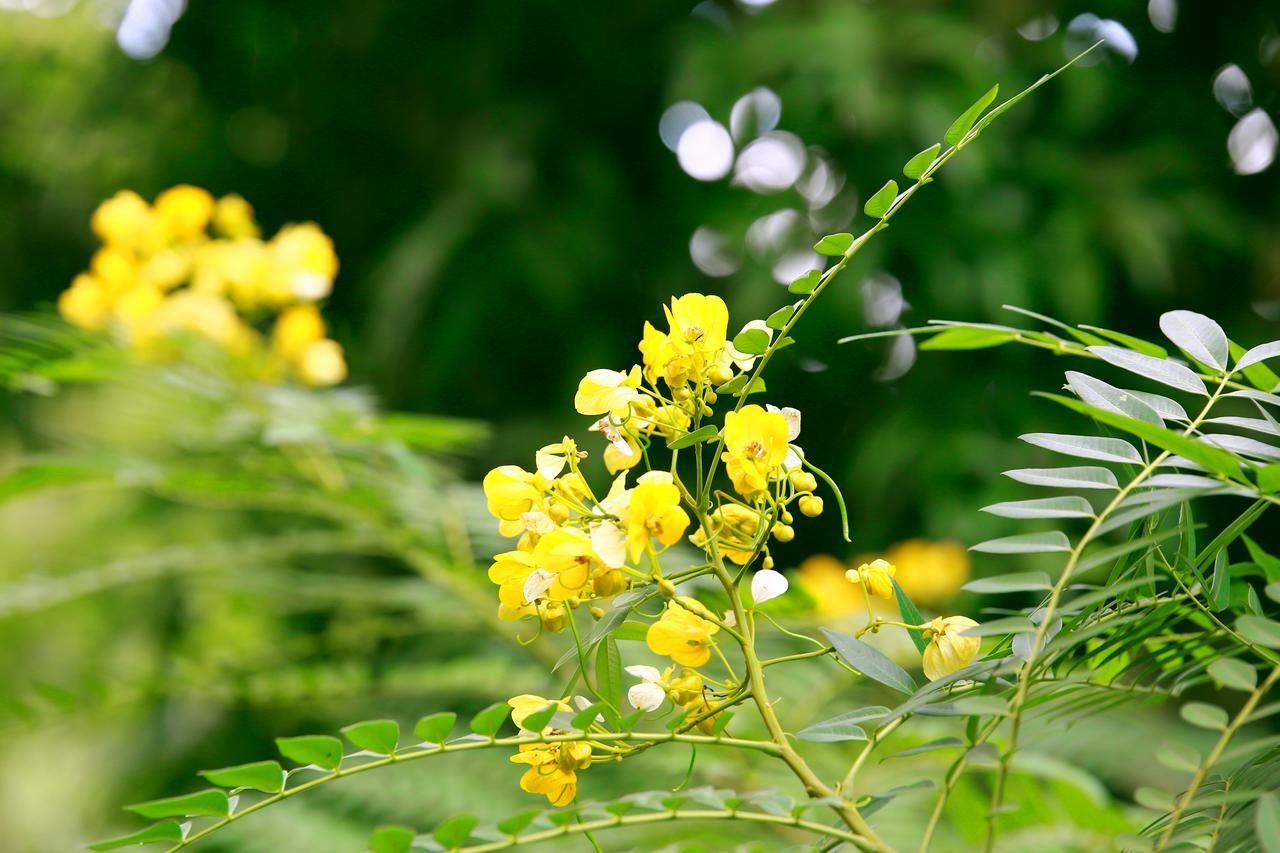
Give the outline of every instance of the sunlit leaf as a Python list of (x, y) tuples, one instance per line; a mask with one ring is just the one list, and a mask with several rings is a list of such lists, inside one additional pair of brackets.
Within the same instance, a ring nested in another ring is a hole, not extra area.
[(361, 721), (344, 727), (339, 731), (357, 748), (383, 755), (389, 755), (395, 752), (399, 737), (399, 724), (392, 720)]
[(277, 748), (284, 757), (303, 765), (313, 765), (328, 770), (337, 770), (343, 757), (343, 749), (341, 741), (331, 736), (316, 735), (312, 736), (282, 737), (276, 739)]
[[(919, 625), (926, 621), (908, 595), (895, 578), (891, 578), (896, 599), (902, 619), (906, 624)], [(918, 651), (923, 653), (929, 642), (923, 637), (923, 630), (907, 629), (907, 632)]]
[(1168, 359), (1161, 359), (1116, 347), (1090, 346), (1088, 350), (1110, 364), (1157, 382), (1185, 391), (1207, 396), (1208, 391), (1200, 377), (1184, 365)]
[(157, 842), (181, 842), (183, 838), (183, 830), (177, 822), (170, 820), (166, 820), (145, 829), (128, 835), (96, 842), (89, 845), (89, 850), (100, 851), (113, 850), (119, 848)]
[(499, 702), (491, 705), (476, 714), (470, 722), (470, 728), (473, 733), (487, 737), (493, 738), (509, 717), (511, 709), (507, 702)]
[(416, 832), (412, 829), (404, 826), (391, 825), (377, 828), (372, 834), (368, 846), (369, 853), (408, 853), (416, 836)]
[(1025, 484), (1070, 489), (1118, 489), (1118, 483), (1114, 474), (1110, 469), (1093, 466), (1018, 469), (1003, 472), (1003, 475)]
[(838, 233), (822, 237), (814, 246), (814, 251), (820, 254), (830, 256), (837, 256), (844, 255), (852, 246), (854, 239), (853, 235), (848, 233)]
[(1059, 453), (1076, 457), (1104, 461), (1141, 464), (1143, 460), (1138, 451), (1130, 444), (1124, 440), (1104, 437), (1043, 433), (1033, 433), (1020, 436), (1021, 441)]
[(1174, 310), (1161, 315), (1159, 325), (1163, 333), (1188, 356), (1198, 362), (1221, 371), (1227, 368), (1229, 346), (1226, 334), (1214, 320), (1202, 314), (1184, 310)]
[(1153, 408), (1134, 396), (1101, 380), (1076, 371), (1066, 371), (1066, 376), (1069, 386), (1083, 402), (1095, 407), (1111, 411), (1154, 424), (1163, 426), (1163, 419)]
[(1093, 509), (1089, 502), (1082, 498), (1074, 496), (1003, 502), (982, 507), (980, 511), (1002, 517), (1020, 519), (1066, 518), (1093, 518)]
[(898, 195), (898, 187), (895, 180), (889, 180), (886, 184), (869, 198), (865, 204), (863, 209), (868, 216), (878, 219), (883, 217), (891, 208)]
[(714, 425), (708, 425), (692, 432), (680, 436), (668, 442), (667, 447), (673, 450), (683, 449), (704, 442), (714, 440), (719, 434), (719, 429)]
[(1025, 572), (1008, 574), (977, 579), (967, 583), (961, 588), (967, 591), (978, 593), (1002, 593), (1028, 591), (1048, 590), (1053, 587), (1047, 574), (1043, 572)]
[(1062, 531), (1047, 531), (1045, 532), (1013, 535), (985, 541), (970, 547), (970, 550), (986, 553), (1005, 554), (1062, 552), (1071, 551), (1070, 541)]
[(125, 806), (126, 810), (131, 811), (145, 818), (154, 819), (173, 817), (202, 816), (212, 816), (225, 817), (229, 812), (229, 800), (225, 791), (218, 789), (209, 789), (190, 794), (166, 798)]
[(1280, 357), (1280, 341), (1275, 341), (1256, 346), (1246, 351), (1237, 361), (1235, 367), (1237, 371), (1272, 358)]
[(953, 122), (944, 135), (944, 142), (951, 146), (958, 146), (973, 127), (983, 112), (995, 99), (998, 94), (999, 86), (995, 85), (968, 108)]
[(961, 327), (953, 327), (945, 329), (921, 342), (919, 348), (923, 351), (952, 351), (984, 349), (999, 346), (1015, 339), (1015, 332), (996, 329)]
[(767, 331), (757, 328), (750, 328), (740, 332), (733, 338), (733, 345), (737, 350), (746, 355), (759, 355), (764, 353), (770, 345), (770, 336)]
[(451, 818), (440, 824), (433, 833), (433, 837), (437, 843), (447, 850), (457, 849), (466, 843), (479, 822), (476, 817), (465, 815)]
[(822, 273), (820, 270), (809, 270), (791, 282), (788, 289), (791, 294), (798, 295), (808, 295), (816, 288), (821, 279)]
[(936, 143), (913, 156), (905, 165), (903, 169), (904, 176), (913, 181), (918, 181), (935, 161), (941, 149), (941, 143)]
[(285, 780), (284, 771), (280, 764), (273, 760), (269, 760), (213, 770), (203, 770), (198, 773), (211, 783), (226, 788), (249, 788), (269, 793), (276, 793), (283, 789)]
[(452, 712), (439, 712), (420, 719), (414, 728), (414, 734), (423, 742), (435, 744), (441, 744), (447, 739), (457, 719), (457, 714)]

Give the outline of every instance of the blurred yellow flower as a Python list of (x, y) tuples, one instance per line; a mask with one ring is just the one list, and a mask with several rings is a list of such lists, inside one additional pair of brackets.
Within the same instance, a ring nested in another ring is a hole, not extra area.
[(630, 413), (630, 402), (640, 397), (641, 369), (634, 365), (629, 372), (624, 372), (606, 369), (590, 370), (580, 382), (574, 401), (577, 412), (584, 415), (609, 415), (618, 420), (625, 419)]
[(92, 229), (105, 245), (132, 247), (147, 239), (152, 219), (150, 206), (137, 193), (127, 190), (122, 190), (99, 206), (92, 215), (91, 222)]
[(244, 198), (237, 194), (230, 194), (219, 199), (215, 205), (213, 215), (213, 228), (222, 235), (233, 239), (245, 237), (256, 238), (260, 236), (260, 230), (254, 218), (253, 208)]
[(807, 558), (799, 567), (796, 577), (797, 584), (814, 600), (816, 613), (827, 615), (846, 615), (865, 607), (865, 601), (861, 592), (847, 581), (845, 565), (830, 555), (821, 554)]
[(164, 236), (175, 241), (189, 241), (201, 236), (208, 226), (214, 209), (214, 198), (205, 190), (186, 184), (167, 189), (158, 195), (154, 204), (154, 217)]
[(952, 541), (932, 541), (921, 539), (913, 539), (896, 544), (886, 551), (885, 558), (898, 567), (896, 579), (906, 594), (918, 605), (935, 608), (945, 605), (955, 597), (970, 575), (970, 561), (968, 553), (962, 544)]
[(702, 666), (710, 659), (712, 636), (719, 630), (719, 626), (691, 612), (676, 602), (669, 602), (660, 619), (649, 627), (646, 636), (646, 642), (650, 650), (659, 655), (668, 656), (678, 663), (690, 667)]
[(863, 563), (856, 569), (851, 569), (846, 572), (846, 577), (851, 583), (862, 584), (870, 595), (885, 599), (893, 599), (895, 595), (893, 581), (897, 568), (893, 565), (880, 557), (868, 563)]
[(923, 654), (923, 670), (927, 678), (932, 681), (962, 669), (970, 664), (979, 652), (981, 641), (978, 637), (964, 636), (962, 632), (979, 624), (966, 616), (937, 617), (930, 622), (923, 633), (930, 641)]
[(304, 384), (314, 387), (328, 387), (342, 382), (347, 377), (347, 368), (341, 345), (331, 339), (324, 339), (310, 344), (303, 350), (297, 360), (295, 367), (298, 377)]
[(110, 309), (110, 300), (101, 282), (89, 274), (82, 273), (76, 277), (71, 286), (60, 294), (57, 305), (60, 314), (75, 326), (92, 331), (102, 331), (106, 326)]

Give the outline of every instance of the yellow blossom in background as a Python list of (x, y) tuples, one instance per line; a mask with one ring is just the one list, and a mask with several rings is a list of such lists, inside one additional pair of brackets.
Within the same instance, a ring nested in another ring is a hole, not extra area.
[(782, 464), (787, 459), (789, 426), (786, 419), (781, 413), (768, 411), (758, 405), (752, 404), (726, 414), (723, 433), (725, 450), (723, 456), (728, 474), (736, 490), (744, 496), (752, 496), (767, 488), (770, 479), (780, 473)]
[(962, 669), (970, 664), (979, 652), (981, 641), (978, 637), (964, 636), (962, 632), (979, 624), (966, 616), (937, 617), (929, 622), (924, 633), (929, 642), (923, 654), (923, 670), (927, 678), (932, 681)]
[(862, 584), (870, 595), (886, 599), (893, 599), (895, 595), (893, 580), (896, 573), (896, 567), (880, 557), (868, 563), (864, 563), (856, 569), (850, 569), (846, 574), (847, 579), (853, 584)]
[(963, 544), (952, 541), (932, 541), (921, 539), (912, 539), (894, 545), (885, 552), (885, 559), (897, 566), (896, 580), (913, 602), (924, 607), (936, 608), (945, 605), (955, 597), (970, 576), (970, 558)]
[(510, 758), (510, 762), (531, 765), (520, 779), (520, 787), (527, 792), (546, 796), (550, 804), (557, 807), (568, 805), (576, 797), (577, 785), (576, 771), (589, 767), (591, 760), (591, 748), (588, 743), (580, 741), (522, 744), (519, 753)]
[[(313, 302), (328, 296), (339, 265), (330, 238), (314, 223), (286, 226), (269, 242), (263, 243), (249, 203), (234, 194), (217, 200), (204, 189), (181, 184), (164, 191), (150, 204), (136, 193), (123, 190), (101, 204), (91, 218), (92, 229), (104, 244), (92, 257), (89, 271), (78, 276), (58, 300), (59, 313), (70, 323), (90, 331), (107, 332), (148, 359), (179, 357), (180, 338), (198, 337), (211, 341), (266, 379), (287, 375), (315, 387), (335, 385), (346, 378), (347, 368), (341, 345), (324, 337), (324, 325)], [(262, 333), (276, 311), (280, 312), (268, 347)]]
[(642, 475), (631, 493), (624, 520), (626, 528), (628, 557), (634, 562), (640, 558), (652, 538), (656, 538), (662, 546), (669, 546), (680, 540), (689, 523), (689, 518), (680, 505), (680, 495), (671, 475), (667, 472), (655, 471)]
[(845, 615), (865, 608), (865, 600), (862, 594), (855, 586), (851, 585), (846, 577), (846, 566), (830, 555), (821, 554), (807, 558), (799, 567), (796, 577), (797, 584), (814, 600), (816, 613), (827, 615)]
[(719, 629), (718, 625), (697, 615), (675, 602), (670, 602), (658, 621), (649, 626), (646, 636), (646, 642), (650, 650), (656, 654), (670, 657), (676, 662), (685, 666), (696, 667), (704, 665), (710, 658), (712, 637)]

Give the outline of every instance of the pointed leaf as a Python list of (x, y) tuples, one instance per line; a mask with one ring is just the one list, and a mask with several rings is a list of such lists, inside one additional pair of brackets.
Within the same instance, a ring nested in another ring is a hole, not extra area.
[(517, 835), (543, 814), (543, 810), (533, 808), (498, 822), (495, 827), (505, 835), (512, 836)]
[(552, 719), (559, 711), (559, 706), (551, 703), (524, 717), (520, 725), (521, 728), (531, 732), (542, 732), (550, 724)]
[(1018, 333), (1009, 330), (969, 327), (949, 327), (923, 341), (918, 348), (923, 351), (963, 351), (989, 348), (999, 346), (1016, 339)]
[(1110, 469), (1093, 466), (1018, 469), (1003, 472), (1004, 476), (1025, 484), (1059, 488), (1080, 489), (1118, 489), (1118, 483), (1114, 474)]
[(907, 672), (879, 651), (857, 639), (842, 633), (823, 628), (821, 630), (841, 658), (852, 667), (871, 679), (908, 695), (912, 694), (916, 689), (915, 682)]
[(357, 748), (383, 755), (389, 755), (395, 752), (399, 737), (399, 724), (392, 720), (361, 721), (344, 727), (339, 731)]
[(885, 185), (868, 199), (864, 206), (864, 213), (873, 218), (880, 219), (889, 211), (898, 195), (898, 187), (895, 180), (889, 180)]
[[(890, 578), (894, 588), (895, 596), (903, 622), (908, 624), (917, 625), (923, 624), (925, 620), (908, 595), (895, 578)], [(923, 630), (907, 629), (908, 634), (919, 652), (923, 653), (928, 644), (923, 635)]]
[(714, 425), (708, 425), (669, 441), (667, 445), (668, 449), (676, 450), (713, 440), (719, 435), (719, 429)]
[(1220, 370), (1225, 370), (1227, 366), (1229, 346), (1226, 334), (1216, 322), (1203, 314), (1182, 310), (1167, 312), (1160, 317), (1159, 325), (1163, 333), (1189, 357), (1202, 364)]
[(784, 328), (796, 310), (796, 305), (786, 305), (771, 314), (766, 320), (766, 325), (768, 328), (780, 331)]
[(913, 181), (918, 181), (935, 161), (941, 149), (941, 143), (936, 143), (913, 156), (905, 165), (903, 171), (904, 176)]
[(1025, 572), (1008, 574), (978, 579), (965, 584), (962, 589), (967, 591), (979, 593), (1001, 593), (1027, 591), (1047, 590), (1052, 589), (1052, 584), (1047, 574), (1043, 572)]
[(844, 720), (840, 717), (835, 717), (812, 725), (802, 730), (795, 735), (798, 739), (811, 742), (836, 742), (856, 740), (863, 741), (869, 739), (864, 729), (854, 723)]
[(225, 791), (218, 789), (209, 789), (191, 794), (161, 799), (125, 806), (125, 809), (148, 819), (155, 819), (171, 817), (208, 816), (226, 817), (229, 813), (229, 800)]
[(226, 788), (249, 788), (268, 793), (277, 793), (284, 788), (285, 776), (282, 766), (273, 759), (236, 766), (212, 770), (203, 770), (198, 773), (213, 784)]
[(509, 717), (511, 709), (507, 702), (499, 702), (489, 706), (475, 715), (470, 722), (471, 731), (476, 734), (491, 738), (495, 736)]
[(123, 847), (159, 842), (181, 842), (184, 837), (183, 830), (177, 822), (170, 820), (166, 820), (147, 828), (128, 835), (96, 842), (89, 845), (89, 850), (100, 851), (114, 850)]
[(343, 757), (343, 749), (341, 741), (331, 736), (316, 735), (310, 736), (283, 737), (276, 739), (277, 748), (284, 757), (302, 765), (314, 765), (330, 771), (338, 769)]
[(1237, 361), (1235, 367), (1237, 371), (1272, 358), (1280, 357), (1280, 341), (1274, 341), (1248, 349)]
[(1043, 433), (1032, 433), (1019, 436), (1022, 441), (1061, 454), (1102, 461), (1139, 464), (1143, 462), (1142, 457), (1132, 445), (1120, 439), (1102, 437)]
[(1048, 531), (1044, 532), (1015, 535), (985, 541), (971, 547), (970, 550), (986, 553), (1003, 554), (1066, 552), (1071, 550), (1071, 545), (1065, 534), (1059, 531)]
[(958, 146), (977, 121), (981, 114), (995, 99), (999, 90), (999, 86), (995, 85), (960, 115), (952, 124), (944, 135), (944, 142), (951, 146)]
[(1201, 378), (1184, 365), (1171, 360), (1152, 357), (1117, 347), (1090, 346), (1088, 350), (1103, 360), (1115, 366), (1160, 383), (1189, 392), (1207, 396), (1208, 392)]
[(1076, 371), (1066, 371), (1066, 376), (1069, 386), (1083, 402), (1096, 407), (1125, 415), (1132, 418), (1163, 426), (1163, 419), (1151, 406), (1132, 395), (1103, 381)]
[(1093, 518), (1093, 508), (1085, 499), (1074, 496), (1061, 497), (1005, 502), (984, 506), (980, 511), (1002, 517), (1020, 519), (1055, 518)]
[(448, 738), (457, 720), (457, 714), (452, 712), (439, 712), (420, 719), (414, 728), (414, 734), (423, 742), (441, 744)]
[(621, 656), (616, 643), (612, 638), (608, 638), (598, 647), (596, 666), (596, 672), (598, 687), (601, 697), (614, 708), (622, 709), (622, 677)]

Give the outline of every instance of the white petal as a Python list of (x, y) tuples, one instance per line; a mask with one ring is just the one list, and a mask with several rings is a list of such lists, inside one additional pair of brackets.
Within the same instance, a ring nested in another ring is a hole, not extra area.
[(802, 467), (803, 453), (802, 449), (797, 446), (789, 446), (788, 451), (783, 463), (783, 468), (788, 471), (798, 469)]
[(736, 613), (732, 610), (726, 610), (722, 616), (722, 620), (725, 625), (730, 628), (736, 628), (737, 624)]
[(537, 473), (546, 479), (551, 480), (559, 476), (566, 464), (566, 457), (561, 453), (552, 453), (539, 450), (535, 455)]
[(628, 691), (628, 700), (632, 706), (638, 710), (647, 711), (652, 711), (660, 707), (666, 699), (665, 692), (659, 685), (649, 682), (642, 682), (631, 687)]
[(294, 274), (291, 280), (293, 295), (304, 301), (315, 301), (327, 297), (332, 289), (332, 279), (322, 274), (314, 272), (299, 272)]
[(542, 596), (550, 588), (557, 576), (541, 569), (535, 569), (527, 578), (524, 585), (523, 592), (526, 603), (532, 603)]
[(752, 595), (756, 605), (780, 596), (787, 592), (789, 584), (785, 576), (775, 570), (766, 569), (758, 571), (753, 577), (751, 585)]
[(655, 667), (647, 665), (634, 665), (624, 668), (627, 673), (641, 679), (645, 682), (650, 682), (655, 683), (661, 681), (661, 672)]
[(522, 514), (520, 518), (526, 530), (539, 534), (545, 534), (555, 529), (555, 523), (546, 513), (538, 510), (532, 510)]
[(626, 536), (621, 527), (609, 520), (590, 525), (590, 540), (593, 551), (607, 567), (615, 569), (620, 568), (624, 565), (626, 558)]

